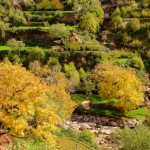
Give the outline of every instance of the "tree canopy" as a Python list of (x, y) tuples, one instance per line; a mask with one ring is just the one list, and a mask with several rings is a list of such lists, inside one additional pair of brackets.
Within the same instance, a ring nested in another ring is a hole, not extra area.
[(120, 111), (125, 112), (126, 112), (133, 109), (139, 107), (137, 106), (141, 105), (144, 99), (144, 95), (143, 90), (144, 92), (144, 87), (139, 79), (138, 79), (133, 71), (129, 71), (109, 63), (101, 63), (103, 64), (98, 64), (95, 68), (93, 72), (93, 76), (97, 83), (99, 91), (98, 89), (98, 91), (100, 96), (107, 99), (117, 99), (117, 103), (115, 104), (114, 104)]
[[(55, 137), (52, 132), (53, 132), (58, 128), (55, 126), (66, 118), (70, 116), (75, 106), (70, 97), (62, 86), (58, 86), (53, 85), (49, 86), (43, 81), (41, 82), (40, 78), (36, 77), (35, 75), (28, 71), (24, 68), (17, 65), (16, 66), (9, 64), (0, 63), (0, 124), (0, 128), (1, 132), (7, 133), (19, 137), (24, 137), (28, 136), (33, 137), (40, 139), (45, 140), (52, 146), (55, 142)], [(61, 105), (62, 109), (59, 108), (60, 100), (63, 105)], [(58, 115), (60, 110), (64, 115)], [(57, 103), (59, 100), (59, 104)]]

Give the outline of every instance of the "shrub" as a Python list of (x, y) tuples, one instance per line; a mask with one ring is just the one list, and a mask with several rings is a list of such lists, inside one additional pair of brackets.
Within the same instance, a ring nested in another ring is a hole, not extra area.
[(78, 136), (78, 139), (81, 140), (86, 141), (88, 143), (94, 143), (95, 141), (95, 137), (96, 139), (95, 135), (88, 130), (83, 130), (85, 131), (81, 131)]
[(33, 47), (35, 48), (31, 48), (33, 49), (29, 51), (28, 60), (31, 62), (35, 60), (43, 60), (45, 58), (45, 54), (44, 50), (38, 47)]
[(128, 11), (127, 11), (126, 7), (121, 7), (121, 16), (127, 18), (129, 17)]
[(85, 72), (83, 68), (80, 68), (79, 72), (80, 76), (81, 84), (81, 88), (85, 91), (86, 95), (91, 95), (93, 90), (95, 90), (95, 85), (92, 81), (91, 78), (91, 74), (89, 72)]
[(65, 50), (66, 50), (69, 51), (67, 50), (74, 51), (78, 51), (82, 49), (82, 45), (75, 37), (71, 37), (67, 39), (64, 41), (64, 46)]
[(68, 63), (70, 64), (65, 64), (64, 66), (64, 70), (66, 75), (70, 82), (70, 92), (72, 92), (79, 86), (80, 82), (80, 78), (79, 73), (76, 68), (73, 62)]
[(141, 27), (140, 20), (136, 18), (134, 18), (130, 20), (127, 26), (128, 29), (134, 32), (138, 31), (138, 29), (139, 31)]
[(137, 39), (136, 39), (132, 41), (129, 45), (133, 48), (140, 48), (142, 46), (142, 42)]
[(112, 23), (115, 28), (117, 28), (119, 25), (120, 24), (122, 23), (122, 18), (119, 16), (114, 16), (112, 19)]
[(50, 26), (49, 31), (49, 36), (51, 39), (55, 39), (68, 38), (70, 34), (70, 33), (67, 27), (63, 24), (54, 24)]
[(150, 15), (150, 10), (144, 9), (141, 11), (141, 15), (144, 17), (149, 17)]
[(130, 35), (129, 36), (127, 32), (126, 31), (123, 35), (123, 39), (122, 40), (124, 45), (128, 45), (129, 43), (132, 39)]
[(140, 70), (144, 68), (144, 64), (141, 57), (135, 56), (131, 58), (129, 63), (131, 67), (135, 68)]
[(24, 16), (23, 12), (19, 10), (16, 10), (12, 15), (11, 17), (10, 15), (10, 20), (13, 24), (13, 25), (17, 26), (26, 25), (27, 23), (26, 18)]
[(100, 25), (103, 23), (104, 17), (104, 12), (102, 8), (98, 3), (98, 5), (94, 4), (95, 5), (91, 5), (89, 9), (89, 12), (93, 13), (93, 15), (94, 13), (97, 18)]
[(59, 65), (59, 63), (58, 58), (54, 57), (50, 57), (47, 63), (48, 66), (51, 67), (58, 65)]
[(135, 18), (140, 18), (141, 17), (141, 13), (137, 11), (133, 11), (132, 13), (131, 11), (131, 16)]
[(25, 43), (22, 41), (17, 40), (13, 38), (11, 39), (9, 39), (6, 44), (8, 46), (12, 48), (10, 49), (17, 51), (21, 50), (21, 48), (25, 46)]
[(121, 14), (120, 8), (118, 6), (113, 13), (112, 16), (120, 16)]
[(48, 150), (48, 145), (44, 142), (40, 140), (34, 139), (35, 138), (31, 139), (31, 138), (27, 140), (23, 138), (14, 138), (14, 141), (12, 142), (14, 142), (12, 146), (10, 146), (8, 147), (12, 150), (22, 150), (20, 149), (28, 150), (32, 150), (30, 149), (35, 150), (40, 150), (38, 149), (43, 150)]
[(61, 0), (53, 0), (51, 1), (47, 0), (43, 0), (35, 6), (38, 8), (36, 9), (41, 10), (42, 9), (47, 10), (54, 9), (52, 10), (61, 9), (59, 10), (63, 9), (64, 6), (63, 5), (60, 1)]
[(128, 128), (122, 129), (121, 129), (115, 132), (113, 136), (113, 142), (119, 146), (117, 147), (119, 147), (123, 150), (148, 150), (150, 147), (150, 131), (149, 127), (145, 126), (137, 126), (133, 129)]
[(148, 7), (150, 5), (150, 1), (148, 0), (141, 0), (141, 5), (144, 7)]
[(98, 30), (99, 25), (98, 18), (92, 13), (88, 13), (90, 12), (87, 13), (81, 17), (81, 21), (79, 27), (80, 25), (80, 28), (88, 31), (92, 33), (96, 33)]
[(150, 111), (148, 111), (148, 114), (146, 120), (146, 124), (149, 128), (150, 126)]
[(6, 26), (4, 22), (0, 21), (0, 37), (4, 38), (5, 36), (5, 34)]
[(144, 99), (144, 95), (143, 90), (144, 92), (144, 86), (143, 86), (141, 81), (138, 79), (133, 71), (128, 71), (124, 69), (106, 62), (107, 63), (98, 64), (95, 68), (93, 72), (93, 77), (97, 83), (98, 87), (98, 91), (100, 96), (106, 99), (114, 99), (114, 98), (118, 100), (116, 104), (113, 105), (120, 110), (122, 112), (126, 112), (133, 109), (137, 108), (140, 104), (141, 105)]

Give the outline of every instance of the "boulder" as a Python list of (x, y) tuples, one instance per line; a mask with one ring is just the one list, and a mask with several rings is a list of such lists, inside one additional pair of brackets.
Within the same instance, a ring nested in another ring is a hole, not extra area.
[(88, 100), (84, 101), (81, 103), (81, 105), (85, 110), (89, 110), (90, 108), (90, 101)]
[(87, 130), (87, 127), (85, 125), (81, 125), (79, 129), (80, 131)]
[(3, 133), (0, 137), (0, 144), (12, 144), (13, 143), (11, 139), (8, 135), (4, 134)]
[(6, 147), (0, 146), (0, 150), (8, 150)]

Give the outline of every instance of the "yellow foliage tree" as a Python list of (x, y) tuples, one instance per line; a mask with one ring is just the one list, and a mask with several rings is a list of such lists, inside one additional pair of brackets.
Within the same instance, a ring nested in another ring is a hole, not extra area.
[(99, 91), (99, 95), (104, 98), (109, 99), (117, 99), (117, 100), (116, 104), (114, 104), (120, 111), (125, 112), (126, 112), (133, 109), (139, 107), (137, 106), (141, 105), (144, 99), (144, 87), (139, 79), (138, 79), (133, 71), (129, 71), (119, 67), (106, 62), (107, 63), (98, 64), (95, 68), (93, 74), (93, 76), (97, 83)]
[(30, 67), (29, 67), (31, 70), (35, 75), (40, 77), (42, 81), (46, 82), (48, 85), (50, 89), (51, 96), (53, 97), (54, 101), (55, 102), (57, 106), (57, 110), (58, 114), (61, 118), (63, 120), (71, 116), (72, 112), (76, 106), (74, 101), (72, 101), (69, 93), (71, 85), (70, 81), (66, 79), (65, 75), (62, 72), (53, 70), (54, 69), (47, 67), (49, 66), (42, 66), (39, 61), (35, 61), (31, 63), (30, 62)]
[[(44, 140), (49, 143), (50, 146), (54, 146), (55, 142), (55, 137), (52, 132), (58, 129), (57, 128), (56, 125), (66, 118), (66, 117), (59, 116), (59, 108), (57, 102), (56, 95), (57, 95), (53, 88), (48, 86), (37, 77), (33, 74), (22, 67), (9, 64), (0, 63), (0, 126), (0, 131), (6, 132), (12, 135), (19, 137), (24, 137), (25, 135), (32, 136), (39, 139)], [(66, 104), (66, 103), (71, 101), (70, 97), (64, 92), (62, 87), (60, 93), (60, 100), (62, 97), (64, 101), (67, 100), (62, 107), (63, 107), (65, 113), (66, 111), (64, 106), (67, 105), (67, 112), (69, 108), (70, 108), (68, 117), (74, 109), (74, 105), (70, 106)]]

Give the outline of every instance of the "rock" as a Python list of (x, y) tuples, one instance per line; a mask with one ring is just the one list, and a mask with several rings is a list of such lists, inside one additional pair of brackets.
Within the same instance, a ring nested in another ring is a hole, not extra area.
[(111, 123), (110, 121), (110, 126), (112, 126), (116, 127), (117, 125), (117, 123), (113, 121)]
[(8, 150), (6, 147), (0, 146), (0, 150)]
[(4, 134), (3, 133), (0, 137), (0, 144), (6, 144), (4, 143), (11, 144), (13, 143), (11, 139), (8, 135)]
[(73, 35), (79, 43), (82, 43), (82, 41), (79, 35), (75, 33), (72, 33)]
[(70, 127), (77, 131), (81, 130), (80, 129), (80, 125), (78, 124), (70, 124)]
[(107, 12), (104, 16), (105, 20), (106, 19), (110, 18), (110, 16)]
[(112, 127), (108, 126), (103, 126), (100, 132), (104, 134), (109, 135), (113, 133), (114, 129)]
[(81, 125), (79, 129), (80, 131), (87, 130), (87, 127), (85, 125)]
[(90, 132), (95, 134), (99, 133), (99, 131), (95, 129), (96, 130), (90, 130)]
[(113, 42), (111, 42), (110, 45), (112, 47), (116, 47), (116, 44)]
[(62, 41), (60, 40), (55, 40), (54, 43), (59, 44), (61, 44)]
[(96, 123), (89, 123), (87, 124), (91, 127), (96, 127)]
[(51, 48), (54, 50), (59, 51), (63, 51), (64, 49), (60, 46), (52, 46)]
[(85, 110), (89, 110), (90, 108), (90, 101), (88, 100), (84, 101), (81, 103), (81, 105)]
[(127, 120), (127, 124), (129, 124), (126, 126), (130, 127), (134, 127), (137, 123), (137, 120), (135, 119), (129, 119), (131, 120)]
[(112, 32), (108, 30), (106, 30), (101, 33), (107, 35), (113, 34), (112, 33)]

